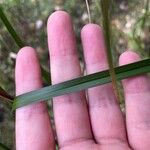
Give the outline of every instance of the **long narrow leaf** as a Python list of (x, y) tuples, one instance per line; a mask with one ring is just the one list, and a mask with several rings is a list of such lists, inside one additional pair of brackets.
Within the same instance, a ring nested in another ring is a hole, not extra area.
[[(20, 107), (33, 103), (41, 101), (48, 100), (53, 97), (59, 96), (65, 94), (72, 93), (70, 92), (75, 92), (89, 88), (103, 84), (111, 82), (110, 73), (109, 75), (109, 70), (105, 70), (105, 71), (100, 72), (89, 75), (82, 77), (81, 77), (68, 81), (54, 85), (45, 87), (38, 90), (27, 93), (16, 97), (13, 104), (13, 110)], [(150, 72), (150, 59), (146, 59), (148, 60), (144, 60), (134, 63), (118, 67), (115, 68), (116, 79), (119, 80), (120, 80), (137, 75), (143, 74), (149, 72)]]
[(0, 150), (10, 150), (8, 147), (1, 143), (0, 144)]
[[(5, 13), (3, 12), (2, 7), (0, 4), (0, 17), (4, 24), (7, 29), (13, 38), (16, 43), (19, 47), (20, 48), (24, 47), (25, 45), (23, 41), (21, 39), (17, 33), (14, 29), (10, 22), (9, 21)], [(41, 67), (42, 75), (42, 76), (46, 82), (50, 83), (50, 75), (46, 70)]]
[(101, 8), (102, 12), (103, 24), (103, 28), (105, 41), (106, 49), (107, 59), (109, 67), (109, 71), (111, 78), (114, 91), (115, 94), (117, 99), (118, 99), (119, 102), (120, 93), (119, 95), (119, 93), (117, 85), (115, 72), (113, 62), (111, 47), (111, 41), (110, 36), (111, 38), (110, 22), (110, 10), (109, 12), (110, 6), (110, 0), (101, 0)]
[(15, 98), (14, 97), (8, 94), (5, 90), (0, 87), (0, 97), (2, 97), (7, 99), (11, 101)]
[(2, 9), (2, 7), (0, 4), (0, 17), (3, 22), (5, 25), (5, 26), (15, 41), (18, 46), (21, 47), (25, 46), (23, 42), (16, 32), (15, 31), (14, 29), (7, 18)]

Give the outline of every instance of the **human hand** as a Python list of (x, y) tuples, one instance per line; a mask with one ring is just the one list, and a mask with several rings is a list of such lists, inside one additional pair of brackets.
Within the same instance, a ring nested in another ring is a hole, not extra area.
[[(137, 150), (148, 150), (150, 146), (150, 86), (149, 78), (145, 75), (140, 76), (123, 80), (123, 85), (125, 94), (126, 112), (126, 119), (125, 121), (115, 97), (111, 84), (108, 84), (92, 88), (88, 90), (88, 103), (84, 92), (78, 92), (66, 95), (55, 97), (53, 102), (54, 116), (58, 143), (61, 150), (127, 150), (131, 148)], [(77, 54), (75, 38), (70, 17), (66, 12), (61, 11), (57, 11), (50, 16), (48, 20), (48, 40), (50, 59), (50, 64), (52, 83), (54, 84), (77, 77), (81, 76), (81, 71)], [(53, 133), (45, 102), (34, 104), (20, 108), (16, 110), (16, 150), (54, 150), (55, 146)], [(37, 58), (35, 50), (29, 47), (23, 47), (18, 54), (16, 64), (16, 95), (35, 90), (42, 87), (41, 73), (39, 67), (39, 62)], [(87, 74), (89, 74), (103, 70), (108, 68), (105, 49), (102, 32), (101, 28), (97, 25), (93, 24), (89, 24), (83, 27), (81, 34), (82, 41)], [(127, 51), (120, 56), (120, 65), (127, 64), (140, 59), (136, 53), (129, 51)]]

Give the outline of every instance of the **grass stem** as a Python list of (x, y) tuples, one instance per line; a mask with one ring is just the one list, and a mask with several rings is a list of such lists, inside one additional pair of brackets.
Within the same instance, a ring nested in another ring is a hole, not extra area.
[(107, 59), (109, 67), (109, 71), (111, 78), (114, 91), (116, 97), (119, 103), (120, 95), (117, 85), (116, 77), (114, 69), (112, 54), (111, 45), (111, 41), (110, 36), (111, 38), (110, 22), (110, 11), (109, 13), (110, 7), (110, 1), (108, 0), (101, 0), (101, 7), (103, 22), (103, 27), (105, 42), (106, 49)]
[(85, 0), (87, 9), (88, 16), (89, 22), (89, 23), (93, 22), (91, 20), (91, 16), (89, 4), (88, 0)]

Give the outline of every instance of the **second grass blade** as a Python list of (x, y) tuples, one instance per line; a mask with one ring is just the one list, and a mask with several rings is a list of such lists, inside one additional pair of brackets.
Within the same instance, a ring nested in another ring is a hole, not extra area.
[[(25, 46), (25, 44), (21, 39), (20, 37), (15, 30), (8, 19), (6, 15), (3, 11), (1, 4), (0, 5), (0, 18), (9, 32), (10, 34), (11, 35), (18, 46), (20, 48), (21, 48)], [(45, 81), (49, 83), (50, 83), (51, 79), (50, 81), (50, 76), (49, 72), (48, 72), (42, 67), (41, 66), (42, 76), (44, 80)]]
[[(109, 70), (105, 70), (105, 71), (100, 72), (77, 78), (72, 80), (61, 83), (54, 85), (42, 88), (38, 90), (27, 93), (16, 97), (14, 102), (13, 105), (13, 109), (19, 108), (20, 107), (25, 106), (29, 104), (41, 101), (48, 100), (53, 97), (59, 96), (65, 94), (72, 93), (70, 92), (75, 92), (89, 88), (103, 84), (110, 82), (111, 82), (110, 73), (109, 75)], [(119, 67), (114, 68), (117, 80), (120, 80), (137, 75), (138, 75), (150, 72), (150, 59), (146, 59), (148, 60), (143, 60), (138, 62), (126, 65)]]
[(106, 49), (107, 58), (109, 69), (110, 76), (112, 81), (112, 84), (116, 98), (118, 101), (119, 103), (120, 96), (119, 91), (117, 85), (116, 77), (113, 63), (113, 58), (111, 48), (111, 32), (110, 23), (111, 25), (110, 18), (110, 0), (101, 0), (101, 7), (103, 22), (102, 20), (103, 24), (103, 28), (105, 41)]
[(14, 97), (8, 94), (5, 90), (0, 87), (0, 97), (3, 97), (11, 101), (15, 98)]
[(5, 25), (5, 26), (15, 41), (18, 46), (21, 47), (25, 46), (23, 42), (16, 32), (15, 31), (13, 27), (11, 25), (9, 21), (3, 11), (2, 8), (1, 3), (0, 5), (0, 17), (3, 22)]

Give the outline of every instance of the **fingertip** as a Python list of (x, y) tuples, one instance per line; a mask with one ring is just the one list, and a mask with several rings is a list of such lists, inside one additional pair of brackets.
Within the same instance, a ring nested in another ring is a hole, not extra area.
[(81, 33), (82, 38), (83, 37), (87, 34), (89, 34), (87, 35), (93, 34), (97, 32), (102, 32), (102, 28), (98, 25), (96, 24), (90, 23), (88, 24), (87, 24), (82, 28)]
[[(31, 67), (35, 64), (39, 63), (38, 61), (37, 54), (35, 50), (36, 49), (31, 48), (33, 47), (26, 46), (22, 48), (19, 50), (19, 51), (17, 55), (16, 64), (16, 68), (30, 68)], [(17, 69), (15, 70), (18, 71)]]
[(20, 49), (20, 50), (17, 55), (16, 65), (15, 72), (16, 89), (16, 93), (17, 95), (21, 94), (25, 92), (28, 92), (35, 89), (36, 88), (41, 87), (41, 74), (39, 64), (39, 60), (38, 60), (36, 52), (32, 47), (27, 46)]
[(62, 25), (66, 25), (68, 23), (68, 19), (70, 22), (71, 18), (70, 16), (67, 12), (63, 11), (59, 11), (61, 10), (57, 11), (56, 11), (50, 15), (47, 22), (47, 26), (50, 26), (48, 25), (55, 23), (53, 24), (58, 24), (58, 23)]
[(17, 56), (17, 60), (20, 59), (26, 58), (27, 59), (32, 55), (36, 55), (36, 54), (35, 50), (31, 47), (30, 46), (26, 46), (22, 48), (21, 48), (18, 53)]
[(135, 62), (140, 60), (140, 56), (138, 54), (131, 50), (128, 50), (126, 51), (120, 55), (119, 60), (119, 65), (123, 65)]
[[(49, 16), (47, 26), (48, 40), (49, 52), (50, 56), (54, 56), (56, 57), (55, 58), (60, 56), (76, 53), (76, 43), (75, 36), (73, 28), (72, 20), (70, 16), (67, 12), (63, 11), (57, 11), (50, 15), (50, 18)], [(51, 57), (51, 61), (54, 58), (54, 57)]]
[(104, 41), (102, 28), (99, 25), (95, 24), (88, 24), (86, 25), (82, 28), (81, 35), (83, 47), (84, 53), (85, 62), (86, 62), (88, 68), (86, 69), (88, 69), (90, 65), (90, 68), (93, 68), (93, 64), (99, 64), (100, 61), (104, 68), (104, 66), (108, 66), (107, 65), (105, 49), (105, 43)]
[[(149, 80), (148, 76), (144, 74), (145, 75), (143, 75), (132, 77), (122, 80), (123, 81), (123, 85), (125, 92), (125, 94), (134, 93), (140, 93), (146, 91), (150, 90), (149, 89)], [(140, 61), (140, 56), (136, 53), (130, 50), (128, 50), (122, 54), (121, 55), (119, 59), (119, 65), (124, 65), (139, 61)]]

